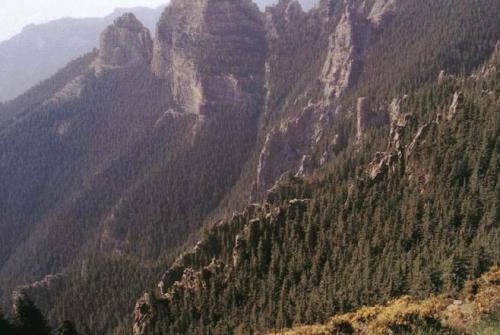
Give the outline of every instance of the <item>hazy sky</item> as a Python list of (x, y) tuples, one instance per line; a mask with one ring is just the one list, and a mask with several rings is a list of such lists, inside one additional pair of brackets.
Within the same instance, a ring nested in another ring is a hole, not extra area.
[(112, 12), (114, 8), (132, 7), (137, 6), (156, 7), (168, 3), (170, 0), (1, 0), (0, 19), (0, 41), (5, 40), (20, 32), (24, 26), (33, 23), (41, 23), (64, 17), (83, 17), (104, 16)]

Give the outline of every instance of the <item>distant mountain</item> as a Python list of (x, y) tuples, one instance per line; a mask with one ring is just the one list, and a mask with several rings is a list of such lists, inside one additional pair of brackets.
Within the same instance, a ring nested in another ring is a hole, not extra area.
[(142, 7), (118, 9), (111, 14), (103, 18), (65, 18), (38, 25), (30, 25), (24, 28), (22, 32), (9, 40), (0, 43), (0, 101), (6, 101), (16, 97), (35, 85), (51, 76), (69, 62), (98, 46), (100, 33), (119, 16), (126, 12), (133, 12), (146, 27), (153, 31), (163, 8), (161, 7), (154, 9)]

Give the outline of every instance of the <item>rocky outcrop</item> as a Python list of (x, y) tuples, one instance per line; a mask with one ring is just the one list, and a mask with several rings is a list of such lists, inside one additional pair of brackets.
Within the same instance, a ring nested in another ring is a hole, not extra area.
[(360, 97), (362, 98), (358, 98), (356, 110), (357, 122), (357, 132), (356, 136), (359, 141), (366, 131), (371, 128), (375, 128), (379, 127), (388, 123), (388, 118), (387, 111), (383, 109), (381, 110), (376, 110), (371, 108), (369, 100), (364, 97)]
[(384, 176), (388, 172), (395, 172), (397, 167), (396, 165), (399, 161), (400, 157), (397, 153), (389, 152), (378, 152), (375, 156), (371, 163), (367, 166), (366, 172), (369, 178), (369, 180), (374, 181), (379, 179)]
[(93, 80), (94, 76), (102, 73), (102, 71), (143, 65), (146, 66), (151, 62), (153, 43), (148, 29), (131, 13), (127, 13), (118, 18), (101, 34), (100, 41), (100, 47), (92, 64), (80, 75), (70, 81), (43, 104), (48, 105), (53, 105), (79, 99), (82, 95), (89, 82)]
[[(381, 178), (389, 172), (403, 171), (410, 180), (425, 185), (431, 178), (431, 173), (422, 168), (421, 162), (418, 162), (418, 146), (425, 142), (425, 138), (435, 129), (455, 120), (464, 108), (466, 97), (462, 90), (457, 90), (451, 95), (449, 104), (437, 111), (431, 119), (417, 126), (414, 115), (410, 113), (402, 113), (402, 106), (409, 97), (405, 95), (399, 99), (394, 99), (388, 107), (388, 113), (390, 117), (390, 130), (386, 152), (377, 152), (371, 163), (366, 167), (365, 172), (369, 180), (373, 181)], [(499, 42), (490, 60), (469, 77), (475, 80), (484, 80), (489, 76), (494, 76), (500, 55), (500, 42)], [(441, 71), (438, 77), (438, 85), (447, 85), (451, 83), (458, 84), (461, 79)], [(359, 100), (357, 110), (366, 108), (365, 100)], [(493, 96), (493, 92), (485, 90), (480, 94)], [(408, 129), (413, 129), (412, 133), (408, 135)]]
[(155, 308), (152, 295), (146, 292), (137, 302), (134, 309), (134, 322), (132, 331), (134, 335), (139, 335), (146, 334), (152, 321), (155, 319)]
[(390, 129), (388, 143), (386, 152), (378, 152), (371, 163), (367, 167), (366, 172), (370, 180), (376, 180), (384, 176), (386, 172), (390, 171), (394, 173), (398, 170), (399, 164), (404, 160), (405, 154), (403, 140), (404, 130), (412, 118), (412, 114), (401, 113), (401, 104), (409, 98), (405, 95), (400, 99), (394, 99), (388, 107), (388, 112), (390, 119)]
[(365, 0), (364, 5), (365, 8), (368, 9), (368, 18), (373, 24), (378, 25), (391, 14), (396, 8), (396, 6), (399, 1), (397, 0)]
[[(136, 303), (134, 313), (133, 335), (140, 335), (151, 334), (156, 321), (165, 317), (170, 318), (168, 306), (190, 293), (210, 289), (210, 281), (225, 278), (222, 283), (229, 282), (232, 271), (237, 271), (241, 259), (248, 251), (252, 234), (259, 225), (264, 222), (271, 225), (279, 215), (285, 215), (281, 208), (268, 203), (250, 205), (244, 211), (235, 213), (231, 219), (220, 221), (209, 229), (206, 236), (196, 244), (194, 248), (180, 255), (168, 270), (162, 277), (155, 294), (145, 293)], [(304, 208), (309, 205), (310, 199), (291, 199), (288, 204), (288, 208)], [(217, 238), (222, 235), (235, 242), (221, 248), (223, 242)]]
[[(265, 191), (277, 181), (281, 175), (287, 172), (291, 172), (298, 175), (306, 175), (314, 169), (315, 165), (311, 158), (315, 147), (324, 136), (325, 132), (335, 119), (335, 111), (326, 111), (315, 104), (304, 109), (299, 115), (283, 121), (280, 126), (275, 128), (267, 135), (266, 140), (260, 154), (256, 180), (256, 191)], [(335, 142), (338, 138), (332, 140)]]
[(45, 288), (49, 289), (53, 288), (59, 284), (63, 278), (63, 273), (58, 273), (60, 274), (50, 274), (45, 276), (42, 280), (26, 285), (23, 286), (19, 289), (24, 290), (34, 289)]
[[(224, 263), (214, 258), (211, 263), (199, 270), (188, 267), (184, 269), (181, 278), (168, 287), (163, 286), (164, 281), (160, 282), (159, 287), (165, 291), (159, 291), (159, 299), (165, 304), (181, 295), (186, 291), (194, 291), (206, 289), (209, 281), (211, 277), (220, 275), (224, 270)], [(150, 329), (153, 325), (157, 316), (155, 298), (151, 293), (145, 293), (136, 303), (134, 311), (134, 321), (132, 330), (134, 335), (138, 335), (151, 334)]]
[(463, 93), (458, 91), (454, 93), (452, 102), (447, 112), (446, 117), (447, 121), (451, 121), (456, 115), (458, 111), (458, 110), (463, 103), (464, 98)]
[(34, 293), (39, 295), (41, 291), (50, 291), (60, 289), (63, 283), (64, 277), (64, 273), (59, 273), (55, 274), (49, 274), (40, 280), (35, 282), (16, 287), (12, 292), (11, 298), (13, 311), (17, 311), (17, 304), (18, 300), (27, 296), (31, 296), (33, 292)]
[(98, 69), (109, 67), (121, 67), (132, 66), (142, 64), (148, 64), (151, 60), (153, 43), (148, 29), (144, 27), (140, 21), (131, 12), (116, 19), (113, 24), (106, 29), (101, 35), (99, 55), (94, 65)]
[[(265, 191), (285, 172), (291, 172), (298, 175), (306, 175), (328, 160), (328, 154), (313, 152), (320, 142), (328, 142), (328, 148), (338, 148), (345, 140), (341, 134), (332, 134), (327, 131), (332, 127), (341, 107), (337, 105), (340, 97), (357, 82), (363, 67), (367, 51), (383, 20), (396, 9), (397, 1), (373, 0), (356, 3), (323, 1), (306, 14), (296, 0), (282, 0), (274, 7), (266, 11), (267, 36), (270, 54), (266, 64), (266, 115), (272, 115), (280, 121), (265, 134), (265, 140), (260, 151), (255, 187), (257, 193)], [(387, 123), (387, 112), (370, 108), (368, 100), (360, 99), (357, 111), (358, 121), (357, 134), (360, 138), (366, 129)], [(314, 45), (310, 45), (312, 36), (316, 36)], [(296, 71), (304, 72), (304, 68), (306, 73), (302, 75)], [(308, 36), (301, 41), (300, 36)], [(323, 136), (328, 133), (329, 139)], [(322, 50), (321, 54), (314, 50)], [(312, 159), (319, 156), (323, 158)]]
[(400, 152), (402, 149), (402, 139), (404, 130), (412, 116), (411, 114), (405, 114), (401, 112), (401, 105), (404, 101), (408, 99), (407, 94), (400, 99), (394, 99), (391, 103), (389, 107), (390, 125), (390, 132), (389, 137), (388, 150), (394, 150)]
[(323, 84), (324, 103), (327, 104), (331, 103), (333, 99), (337, 98), (348, 88), (354, 83), (356, 74), (359, 70), (357, 60), (364, 58), (359, 54), (364, 48), (365, 44), (363, 40), (358, 44), (358, 39), (364, 39), (368, 37), (368, 32), (367, 28), (350, 6), (345, 6), (344, 12), (340, 20), (332, 34), (328, 37), (329, 39), (328, 48), (326, 58), (321, 72), (320, 79)]
[[(335, 24), (328, 37), (329, 40), (326, 58), (321, 72), (320, 79), (323, 84), (323, 95), (326, 103), (330, 103), (337, 98), (347, 89), (356, 83), (359, 75), (362, 69), (367, 50), (377, 30), (385, 18), (389, 16), (396, 8), (398, 0), (366, 0), (355, 5), (345, 1), (343, 3), (343, 11), (339, 21)], [(328, 12), (324, 5), (329, 4), (326, 0), (318, 10)], [(328, 21), (335, 21), (334, 17), (329, 17)], [(329, 29), (332, 29), (328, 22)]]
[(445, 71), (443, 70), (441, 70), (438, 76), (438, 84), (440, 85), (445, 82), (447, 75)]
[(175, 101), (185, 112), (206, 115), (221, 107), (228, 106), (241, 106), (250, 102), (250, 97), (259, 92), (262, 84), (265, 56), (265, 35), (262, 17), (256, 5), (249, 0), (228, 1), (208, 0), (198, 0), (194, 1), (174, 0), (166, 10), (159, 23), (154, 48), (154, 55), (152, 63), (152, 70), (158, 77), (170, 80), (172, 93)]

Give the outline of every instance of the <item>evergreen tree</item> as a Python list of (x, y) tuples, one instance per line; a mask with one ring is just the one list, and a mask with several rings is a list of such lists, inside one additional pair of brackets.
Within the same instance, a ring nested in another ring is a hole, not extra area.
[(4, 315), (2, 311), (0, 309), (0, 334), (5, 335), (13, 335), (14, 333), (13, 327), (12, 326), (10, 322)]
[(15, 306), (15, 319), (16, 333), (19, 335), (51, 335), (51, 329), (49, 326), (47, 321), (41, 312), (28, 297), (24, 296), (20, 296), (16, 301)]
[(479, 249), (474, 256), (474, 277), (478, 277), (487, 271), (492, 265), (491, 258), (489, 254), (485, 249), (484, 247), (480, 247)]
[(436, 268), (431, 271), (430, 275), (431, 291), (435, 294), (436, 294), (442, 291), (443, 287), (442, 272), (440, 269)]
[(67, 320), (62, 323), (62, 324), (57, 330), (57, 335), (78, 335), (78, 334), (74, 325), (72, 321)]
[(449, 288), (457, 292), (462, 290), (465, 282), (468, 276), (468, 267), (465, 260), (461, 257), (456, 257), (456, 256), (452, 259), (448, 277), (449, 281)]

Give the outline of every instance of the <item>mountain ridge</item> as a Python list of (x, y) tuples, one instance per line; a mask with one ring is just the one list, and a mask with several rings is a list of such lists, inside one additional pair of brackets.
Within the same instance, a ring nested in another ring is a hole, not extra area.
[[(416, 134), (425, 139), (430, 128), (414, 129), (416, 124), (423, 126), (420, 104), (449, 109), (455, 95), (459, 117), (463, 101), (457, 90), (451, 88), (454, 75), (473, 70), (489, 58), (500, 33), (496, 19), (499, 8), (493, 0), (481, 0), (471, 12), (465, 0), (437, 4), (427, 0), (416, 5), (413, 1), (324, 1), (306, 13), (295, 1), (283, 0), (263, 13), (249, 1), (202, 0), (189, 2), (173, 1), (163, 14), (156, 37), (150, 39), (128, 14), (102, 33), (102, 47), (76, 61), (53, 77), (0, 109), (9, 113), (0, 126), (0, 209), (1, 213), (0, 292), (7, 301), (13, 288), (21, 285), (54, 322), (72, 319), (88, 333), (129, 333), (134, 302), (146, 287), (152, 287), (181, 251), (189, 248), (203, 234), (199, 229), (265, 198), (270, 188), (275, 201), (291, 206), (301, 212), (309, 203), (311, 188), (300, 178), (327, 172), (332, 164), (338, 169), (328, 179), (344, 184), (342, 191), (353, 196), (347, 206), (360, 206), (361, 202), (352, 200), (373, 183), (379, 192), (384, 191), (383, 179), (396, 193), (401, 192), (386, 176), (404, 171), (406, 156), (400, 144), (411, 145)], [(217, 328), (220, 333), (243, 325), (260, 329), (269, 321), (286, 327), (292, 318), (283, 310), (279, 320), (248, 322), (251, 311), (241, 317), (239, 326), (230, 322)], [(413, 248), (412, 236), (420, 236), (410, 223), (404, 239), (391, 241), (399, 248)], [(344, 183), (368, 165), (363, 186), (357, 191)], [(437, 99), (427, 94), (442, 69), (446, 84)], [(363, 235), (374, 231), (359, 217), (348, 217)], [(453, 186), (463, 185), (460, 171), (469, 171), (466, 164), (453, 168)], [(369, 296), (370, 290), (365, 287), (364, 296), (344, 298), (343, 308)], [(50, 275), (57, 277), (56, 285), (31, 285)], [(282, 227), (288, 231), (291, 225), (301, 229), (292, 212)], [(386, 264), (394, 281), (407, 274)], [(413, 187), (427, 178), (426, 174), (414, 173)], [(335, 188), (322, 187), (323, 197), (334, 197)], [(207, 274), (224, 271), (216, 261)], [(209, 266), (211, 262), (210, 252), (199, 257)], [(182, 273), (164, 281), (167, 289)], [(412, 116), (399, 114), (409, 108), (416, 108)], [(494, 200), (483, 200), (489, 211), (495, 204)], [(460, 226), (462, 215), (458, 213), (453, 225)], [(401, 206), (409, 217), (414, 209)], [(254, 276), (252, 263), (245, 273)], [(462, 130), (448, 128), (452, 135)], [(366, 148), (356, 154), (355, 146)], [(341, 277), (350, 284), (353, 278)], [(338, 307), (328, 306), (325, 313)], [(447, 43), (438, 43), (444, 35)], [(197, 279), (197, 270), (189, 275)]]
[[(363, 216), (364, 207), (356, 208), (357, 198), (365, 198), (364, 193), (381, 192), (380, 197), (390, 196), (379, 185), (385, 183), (394, 185), (400, 183), (412, 189), (419, 202), (436, 192), (434, 187), (425, 187), (434, 179), (425, 170), (434, 168), (419, 165), (419, 160), (435, 154), (433, 146), (428, 144), (434, 135), (447, 134), (445, 128), (473, 120), (493, 118), (489, 135), (493, 141), (498, 141), (498, 115), (494, 116), (498, 107), (497, 85), (499, 53), (495, 53), (492, 61), (469, 78), (452, 78), (426, 89), (421, 94), (439, 90), (445, 92), (452, 88), (464, 95), (456, 113), (456, 93), (450, 92), (442, 97), (443, 106), (419, 116), (420, 124), (409, 111), (415, 103), (402, 102), (389, 132), (388, 160), (374, 176), (369, 156), (359, 167), (355, 177), (344, 180), (333, 174), (344, 168), (344, 162), (335, 162), (336, 167), (308, 180), (293, 177), (272, 189), (263, 204), (249, 206), (246, 210), (214, 224), (194, 248), (180, 256), (164, 274), (155, 291), (146, 293), (136, 304), (134, 334), (179, 333), (192, 333), (203, 332), (209, 329), (215, 333), (254, 333), (266, 328), (275, 329), (289, 327), (294, 323), (311, 322), (323, 308), (339, 311), (351, 310), (351, 306), (366, 305), (367, 299), (358, 298), (358, 304), (350, 301), (352, 292), (346, 291), (348, 298), (330, 297), (339, 294), (339, 286), (356, 286), (350, 289), (363, 294), (363, 280), (348, 279), (354, 267), (354, 276), (362, 274), (370, 278), (380, 275), (373, 270), (392, 266), (356, 267), (358, 257), (372, 259), (378, 257), (372, 253), (390, 254), (390, 249), (381, 245), (379, 229), (390, 230), (399, 228), (375, 227), (375, 237), (366, 236), (365, 230), (359, 230), (359, 241), (374, 243), (366, 250), (360, 250), (349, 256), (342, 254), (342, 247), (353, 250), (345, 245), (347, 237), (342, 235), (349, 227), (336, 227), (327, 219), (331, 215), (344, 222), (343, 216), (358, 215), (358, 223), (372, 221)], [(459, 251), (458, 245), (451, 249), (456, 253), (452, 258), (451, 274), (457, 261), (481, 268), (474, 277), (488, 270), (488, 262), (496, 263), (498, 246), (495, 206), (492, 206), (492, 217), (476, 218), (477, 222), (461, 221), (458, 225), (473, 225), (481, 223), (488, 232), (464, 228), (470, 236), (463, 242), (460, 232), (446, 231), (446, 223), (439, 220), (443, 230), (437, 235), (446, 234), (458, 244), (467, 243), (466, 249)], [(435, 241), (420, 230), (432, 229), (427, 222), (421, 227), (410, 218), (399, 223), (408, 226), (416, 225), (401, 237), (401, 246), (396, 246), (392, 240), (390, 245), (411, 258), (416, 252), (413, 248), (427, 248), (426, 243), (433, 244), (433, 250), (446, 253), (446, 245)], [(414, 259), (401, 262), (410, 262), (399, 279), (393, 282), (387, 297), (396, 297), (409, 293), (422, 294), (421, 284), (413, 284), (408, 281), (428, 280), (411, 273), (417, 264), (422, 268), (415, 271), (433, 275), (429, 265)], [(350, 256), (355, 261), (341, 271), (347, 271), (345, 281), (336, 282), (340, 269), (334, 270), (332, 265), (317, 269), (317, 265), (332, 257), (341, 265)], [(495, 178), (495, 157), (491, 156), (489, 168), (479, 168), (486, 179)], [(458, 281), (449, 284), (460, 292), (468, 275), (457, 271)], [(482, 84), (491, 81), (492, 85), (482, 98), (486, 103), (476, 100), (481, 94)], [(328, 190), (332, 179), (336, 179), (337, 197), (332, 198)], [(477, 249), (487, 253), (488, 260), (475, 260)], [(341, 235), (329, 242), (329, 237), (337, 228)], [(288, 305), (276, 307), (276, 302), (289, 298)], [(491, 194), (495, 194), (494, 185), (483, 184)], [(400, 215), (412, 215), (411, 203), (397, 208), (408, 207), (410, 213)], [(481, 113), (471, 105), (472, 101), (483, 109)], [(475, 130), (469, 129), (469, 142), (474, 136)], [(430, 201), (421, 210), (429, 213)], [(377, 295), (382, 286), (377, 286), (371, 294)], [(440, 293), (444, 286), (438, 286), (433, 293)], [(467, 110), (474, 110), (476, 114), (466, 116)], [(341, 301), (340, 306), (330, 307), (336, 301)], [(302, 269), (294, 274), (293, 265)], [(378, 215), (392, 216), (380, 212), (374, 207)], [(459, 257), (471, 257), (466, 263)], [(466, 98), (465, 87), (471, 96)], [(328, 288), (326, 281), (336, 289)], [(318, 296), (314, 296), (314, 290), (319, 290)], [(415, 102), (419, 98), (407, 97)], [(468, 161), (473, 165), (483, 163)], [(475, 248), (469, 255), (468, 248)], [(316, 195), (318, 187), (322, 190)]]
[(23, 28), (22, 32), (5, 41), (0, 42), (0, 77), (9, 79), (0, 81), (0, 101), (5, 102), (13, 99), (37, 84), (49, 78), (69, 62), (98, 47), (99, 35), (114, 19), (126, 12), (135, 12), (150, 30), (154, 30), (157, 21), (163, 9), (162, 6), (155, 9), (143, 7), (124, 9), (117, 9), (108, 16), (101, 18), (64, 18), (52, 21), (48, 23), (36, 25), (29, 25)]

